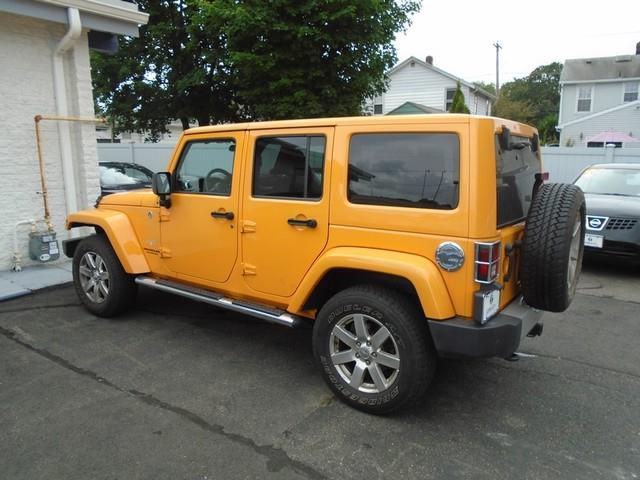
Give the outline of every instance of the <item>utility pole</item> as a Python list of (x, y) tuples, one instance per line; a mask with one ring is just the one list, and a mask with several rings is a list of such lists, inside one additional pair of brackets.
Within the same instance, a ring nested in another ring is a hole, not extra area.
[(492, 45), (496, 48), (496, 96), (500, 95), (499, 94), (500, 87), (499, 80), (499, 52), (502, 47), (499, 43), (499, 41), (495, 41), (497, 42)]

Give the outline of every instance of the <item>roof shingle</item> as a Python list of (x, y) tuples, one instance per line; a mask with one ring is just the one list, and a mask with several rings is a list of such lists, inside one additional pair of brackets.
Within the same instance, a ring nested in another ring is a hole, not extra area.
[(622, 56), (576, 59), (569, 59), (565, 61), (560, 79), (560, 83), (567, 83), (602, 80), (611, 80), (633, 78), (640, 78), (640, 55), (620, 55)]

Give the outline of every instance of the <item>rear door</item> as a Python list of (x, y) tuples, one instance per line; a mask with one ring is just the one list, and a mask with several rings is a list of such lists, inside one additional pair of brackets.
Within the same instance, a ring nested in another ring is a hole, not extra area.
[[(501, 306), (505, 306), (519, 293), (518, 278), (519, 252), (514, 246), (522, 239), (525, 221), (533, 198), (534, 186), (536, 182), (536, 174), (540, 174), (542, 170), (539, 148), (532, 138), (512, 135), (509, 147), (501, 144), (497, 135), (495, 140), (496, 158), (496, 169), (497, 227), (502, 245), (503, 267), (498, 279), (503, 286), (501, 297)], [(508, 244), (512, 247), (507, 251)]]
[(242, 224), (242, 247), (243, 277), (250, 288), (260, 292), (286, 297), (292, 295), (307, 271), (325, 247), (328, 237), (330, 152), (333, 144), (333, 127), (319, 128), (264, 130), (253, 131), (248, 134), (247, 167), (244, 177)]

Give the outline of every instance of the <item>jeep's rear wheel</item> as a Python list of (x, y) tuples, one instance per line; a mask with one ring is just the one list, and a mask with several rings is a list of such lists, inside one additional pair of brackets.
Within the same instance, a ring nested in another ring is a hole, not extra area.
[(76, 248), (73, 259), (73, 275), (74, 285), (79, 298), (86, 308), (97, 316), (106, 317), (117, 315), (130, 306), (136, 295), (136, 287), (133, 277), (125, 272), (116, 255), (106, 238), (100, 235), (93, 235), (82, 240)]
[(321, 367), (327, 384), (341, 400), (353, 407), (370, 413), (383, 414), (410, 404), (422, 397), (432, 378), (435, 368), (436, 354), (429, 334), (426, 320), (416, 305), (408, 297), (393, 291), (375, 286), (356, 286), (338, 293), (323, 306), (315, 323), (313, 336), (314, 356)]
[(545, 184), (540, 188), (531, 205), (526, 223), (523, 246), (521, 276), (522, 291), (525, 301), (532, 307), (547, 311), (558, 312), (566, 310), (570, 304), (575, 293), (581, 269), (584, 246), (585, 222), (586, 207), (583, 193), (577, 186), (568, 184)]

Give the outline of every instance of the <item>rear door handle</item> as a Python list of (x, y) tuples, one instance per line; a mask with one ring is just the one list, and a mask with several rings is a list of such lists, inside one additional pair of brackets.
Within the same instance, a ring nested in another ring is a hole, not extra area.
[(289, 218), (287, 221), (288, 224), (294, 226), (301, 226), (311, 228), (316, 228), (317, 226), (317, 222), (315, 219), (301, 220), (293, 218)]
[(228, 220), (233, 220), (235, 217), (233, 212), (216, 211), (212, 211), (210, 215), (214, 218), (224, 218)]

